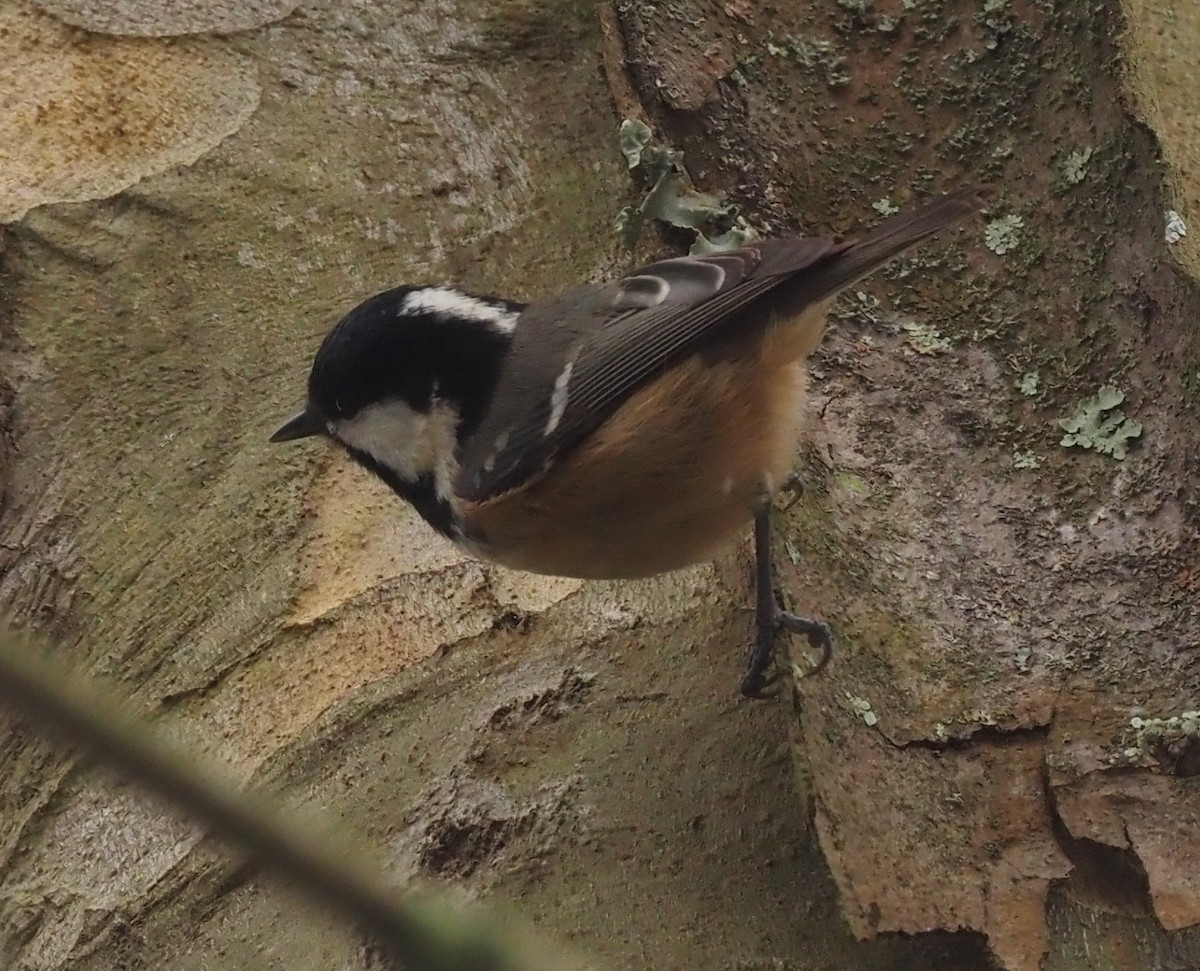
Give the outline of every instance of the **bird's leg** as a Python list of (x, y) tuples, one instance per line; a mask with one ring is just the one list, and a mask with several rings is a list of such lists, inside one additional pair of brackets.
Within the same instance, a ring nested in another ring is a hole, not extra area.
[(776, 675), (767, 676), (766, 672), (773, 661), (776, 631), (782, 630), (806, 635), (810, 646), (820, 652), (804, 676), (816, 675), (828, 662), (832, 653), (832, 640), (829, 625), (817, 620), (798, 616), (782, 610), (781, 596), (774, 586), (774, 570), (770, 547), (771, 535), (771, 503), (769, 498), (763, 501), (755, 517), (756, 605), (756, 635), (748, 660), (746, 673), (740, 687), (742, 694), (748, 697), (762, 697), (764, 689), (775, 680)]

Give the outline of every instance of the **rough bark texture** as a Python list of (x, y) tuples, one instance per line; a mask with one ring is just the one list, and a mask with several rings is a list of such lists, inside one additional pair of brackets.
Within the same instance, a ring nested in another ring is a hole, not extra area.
[[(897, 284), (851, 302), (816, 364), (816, 398), (823, 417), (814, 437), (808, 516), (798, 518), (804, 584), (842, 635), (839, 662), (829, 677), (803, 683), (803, 735), (817, 799), (817, 829), (856, 934), (960, 926), (983, 930), (1003, 966), (1033, 969), (1047, 950), (1046, 901), (1052, 883), (1089, 868), (1129, 910), (1149, 909), (1171, 931), (1200, 924), (1200, 804), (1194, 736), (1163, 745), (1132, 727), (1130, 719), (1180, 715), (1200, 698), (1195, 574), (1200, 506), (1197, 500), (1197, 290), (1167, 254), (1164, 209), (1193, 210), (1196, 170), (1175, 169), (1181, 203), (1168, 201), (1157, 145), (1120, 98), (1117, 6), (1046, 3), (814, 4), (764, 17), (744, 5), (700, 0), (686, 5), (626, 5), (624, 22), (643, 89), (661, 91), (659, 117), (703, 169), (782, 222), (850, 227), (869, 203), (901, 203), (913, 187), (940, 188), (983, 175), (999, 189), (988, 219), (1020, 216), (1019, 239), (1006, 253), (988, 252), (982, 232), (942, 253), (924, 253), (892, 274)], [(1118, 385), (1146, 432), (1125, 462), (1059, 447), (1057, 422), (1103, 385)], [(1177, 56), (1170, 54), (1135, 76), (1158, 117), (1192, 116), (1155, 97)], [(1168, 21), (1174, 44), (1198, 31), (1191, 12)], [(1130, 41), (1144, 50), (1164, 43), (1151, 26)], [(1089, 866), (1116, 853), (1125, 866)], [(1166, 153), (1186, 161), (1195, 143)]]
[[(136, 697), (164, 729), (229, 765), (240, 781), (271, 784), (360, 830), (398, 881), (429, 874), (504, 900), (618, 968), (988, 968), (982, 936), (1005, 967), (1190, 967), (1200, 955), (1197, 741), (1158, 744), (1129, 721), (1200, 708), (1196, 568), (1200, 297), (1170, 256), (1194, 261), (1196, 232), (1170, 250), (1163, 239), (1166, 208), (1199, 227), (1195, 130), (1169, 92), (1191, 90), (1166, 68), (1134, 71), (1121, 88), (1122, 18), (1116, 3), (834, 1), (767, 9), (737, 0), (620, 4), (600, 21), (586, 2), (355, 3), (256, 5), (253, 30), (185, 39), (106, 36), (58, 24), (42, 8), (110, 32), (122, 10), (103, 4), (9, 4), (0, 37), (24, 89), (4, 169), (28, 173), (0, 211), (26, 215), (0, 236), (0, 609), (58, 635), (63, 650)], [(318, 334), (369, 291), (432, 278), (528, 297), (620, 266), (610, 221), (634, 195), (618, 160), (610, 90), (622, 114), (643, 111), (682, 148), (699, 185), (729, 190), (764, 230), (849, 230), (912, 196), (983, 176), (999, 188), (990, 218), (1023, 217), (1015, 248), (996, 255), (976, 227), (922, 252), (846, 303), (814, 365), (813, 443), (802, 458), (809, 491), (785, 520), (789, 596), (833, 620), (840, 650), (830, 671), (774, 705), (743, 704), (734, 693), (749, 628), (745, 550), (708, 567), (640, 584), (581, 584), (484, 569), (438, 543), (379, 487), (320, 449), (268, 449), (263, 439), (296, 402)], [(364, 967), (357, 941), (243, 872), (197, 830), (13, 725), (0, 744), (0, 965), (20, 969)], [(1116, 384), (1145, 431), (1124, 461), (1060, 448), (1057, 421), (1103, 384)], [(1186, 69), (1200, 33), (1189, 8), (1160, 30), (1140, 3), (1128, 45)], [(177, 29), (230, 29), (227, 3), (195, 4)], [(1130, 105), (1163, 134), (1169, 169)], [(1036, 394), (1015, 386), (1036, 371)]]

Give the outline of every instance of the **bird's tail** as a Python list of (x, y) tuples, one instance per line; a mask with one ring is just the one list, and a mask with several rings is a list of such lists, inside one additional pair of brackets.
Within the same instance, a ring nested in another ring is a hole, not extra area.
[(796, 280), (797, 291), (788, 297), (802, 304), (814, 304), (831, 297), (846, 287), (867, 276), (910, 248), (956, 222), (979, 211), (986, 203), (987, 189), (977, 185), (971, 185), (890, 217), (858, 238), (840, 241), (830, 253)]

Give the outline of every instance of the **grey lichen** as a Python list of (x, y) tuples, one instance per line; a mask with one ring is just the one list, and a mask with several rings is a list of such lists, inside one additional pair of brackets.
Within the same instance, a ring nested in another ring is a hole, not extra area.
[(931, 326), (913, 321), (903, 323), (903, 327), (907, 334), (907, 342), (911, 348), (921, 354), (930, 355), (944, 352), (952, 346), (952, 341), (943, 335)]
[(1040, 376), (1038, 370), (1024, 373), (1016, 383), (1017, 389), (1024, 395), (1032, 397), (1038, 395), (1040, 388)]
[(1067, 433), (1059, 443), (1066, 447), (1078, 446), (1109, 455), (1121, 461), (1126, 457), (1128, 441), (1140, 437), (1143, 429), (1141, 423), (1127, 418), (1123, 412), (1115, 410), (1124, 400), (1124, 393), (1114, 387), (1104, 387), (1093, 397), (1081, 402), (1073, 416), (1059, 421), (1059, 425)]
[(982, 28), (985, 49), (989, 51), (996, 51), (1001, 45), (1002, 39), (1013, 33), (1012, 12), (1008, 8), (1008, 0), (985, 0), (981, 11), (977, 16), (977, 20)]
[(635, 119), (626, 119), (620, 124), (618, 132), (618, 142), (621, 152), (625, 156), (629, 170), (633, 170), (641, 164), (643, 151), (649, 146), (653, 139), (653, 131), (644, 123)]
[(1067, 183), (1073, 185), (1080, 183), (1086, 177), (1088, 164), (1092, 157), (1094, 150), (1090, 147), (1085, 147), (1071, 152), (1063, 162), (1063, 175)]
[(767, 46), (768, 53), (778, 57), (790, 57), (805, 67), (822, 72), (826, 84), (831, 88), (845, 87), (851, 81), (846, 57), (840, 54), (834, 44), (826, 40), (792, 36), (787, 36), (779, 42), (768, 41)]
[(757, 235), (740, 214), (737, 206), (727, 202), (722, 194), (706, 193), (696, 189), (683, 165), (683, 153), (655, 143), (652, 130), (641, 121), (627, 119), (621, 123), (618, 134), (618, 144), (630, 170), (640, 169), (651, 187), (639, 205), (624, 207), (616, 218), (616, 228), (625, 246), (632, 251), (648, 219), (655, 219), (695, 232), (696, 239), (691, 249), (692, 254), (713, 252), (738, 247)]
[(875, 727), (879, 721), (877, 713), (874, 712), (871, 702), (865, 699), (846, 693), (846, 701), (848, 706), (863, 722), (868, 727)]
[(1186, 225), (1181, 215), (1176, 210), (1168, 210), (1165, 214), (1165, 241), (1169, 244), (1173, 244), (1177, 243), (1187, 235), (1187, 230)]
[(1008, 215), (989, 221), (985, 228), (985, 246), (997, 255), (1003, 255), (1013, 250), (1018, 246), (1020, 239), (1020, 230), (1024, 224), (1023, 218), (1018, 215)]
[[(864, 291), (856, 290), (844, 294), (840, 302), (840, 306), (849, 308), (845, 313), (838, 312), (836, 316), (857, 318), (869, 323), (876, 324), (880, 322), (883, 312), (882, 304), (874, 295)], [(860, 343), (870, 346), (875, 342), (871, 334), (863, 334), (859, 339)]]
[(1175, 750), (1200, 742), (1200, 710), (1189, 710), (1173, 716), (1148, 718), (1137, 716), (1131, 718), (1129, 724), (1133, 738), (1127, 737), (1123, 754), (1131, 759), (1143, 756), (1157, 757), (1164, 753), (1173, 754)]

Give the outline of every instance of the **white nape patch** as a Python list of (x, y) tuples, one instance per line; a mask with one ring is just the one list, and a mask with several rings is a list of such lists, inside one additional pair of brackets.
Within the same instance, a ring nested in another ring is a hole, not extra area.
[(454, 477), (458, 469), (455, 457), (456, 431), (459, 420), (458, 411), (436, 400), (429, 412), (416, 411), (404, 402), (392, 400), (365, 407), (354, 418), (330, 421), (329, 428), (331, 434), (345, 444), (368, 454), (407, 481), (413, 481), (426, 474), (433, 474), (437, 494), (448, 501), (451, 497)]
[(573, 361), (567, 364), (555, 380), (551, 401), (551, 412), (544, 431), (544, 436), (550, 435), (557, 427), (561, 421), (568, 403), (568, 385), (573, 369)]
[(515, 328), (520, 314), (484, 300), (447, 287), (427, 287), (410, 292), (401, 303), (401, 314), (429, 313), (445, 317), (460, 317), (488, 324), (501, 333), (510, 334)]
[(727, 496), (732, 494), (734, 483), (733, 477), (731, 475), (727, 475), (723, 478), (721, 489), (723, 494)]

